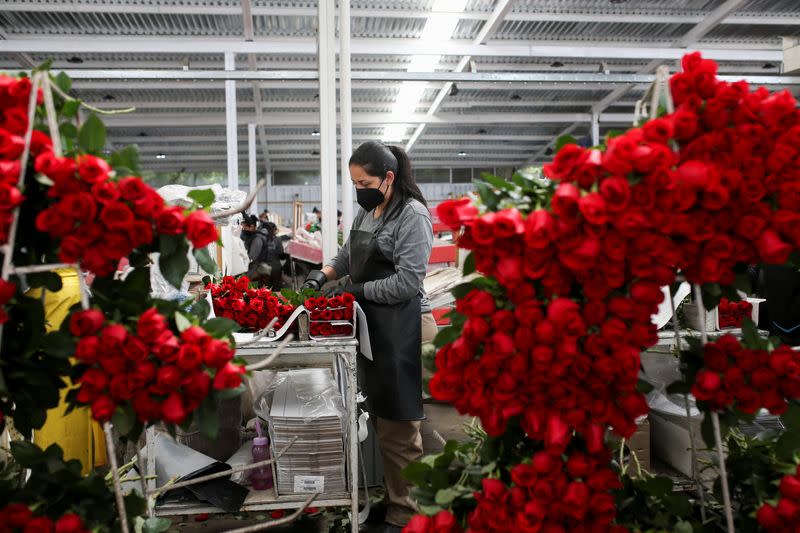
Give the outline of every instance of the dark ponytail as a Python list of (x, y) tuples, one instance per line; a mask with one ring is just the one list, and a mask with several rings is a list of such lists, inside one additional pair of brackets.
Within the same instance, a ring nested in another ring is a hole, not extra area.
[(349, 165), (356, 165), (362, 167), (367, 174), (372, 176), (385, 177), (387, 172), (391, 171), (395, 174), (394, 185), (394, 191), (388, 211), (393, 214), (386, 218), (392, 218), (398, 215), (409, 199), (415, 199), (427, 207), (427, 203), (414, 179), (410, 160), (407, 154), (400, 146), (389, 146), (377, 141), (367, 141), (359, 146), (353, 153), (349, 161)]

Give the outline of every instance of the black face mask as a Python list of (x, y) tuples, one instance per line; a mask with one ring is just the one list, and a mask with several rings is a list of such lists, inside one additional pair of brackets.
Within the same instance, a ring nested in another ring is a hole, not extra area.
[(385, 194), (378, 188), (365, 188), (361, 189), (356, 189), (357, 202), (365, 211), (369, 212), (371, 211), (380, 205), (385, 201)]
[(241, 238), (244, 239), (247, 237), (249, 237), (255, 234), (255, 231), (251, 231), (245, 230), (243, 229), (241, 232)]

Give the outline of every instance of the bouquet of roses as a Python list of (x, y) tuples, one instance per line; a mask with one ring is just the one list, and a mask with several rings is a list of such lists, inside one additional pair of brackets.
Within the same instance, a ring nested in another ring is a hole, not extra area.
[(36, 515), (27, 505), (20, 503), (11, 503), (0, 510), (0, 533), (26, 533), (31, 532), (54, 533), (89, 533), (90, 530), (79, 516), (73, 513), (65, 514), (55, 521), (48, 517)]
[(355, 297), (349, 293), (328, 298), (323, 296), (306, 299), (304, 305), (308, 311), (310, 317), (309, 332), (311, 337), (343, 337), (352, 336), (354, 332), (354, 307)]
[(99, 421), (107, 421), (119, 410), (144, 424), (162, 420), (167, 423), (182, 425), (212, 392), (240, 388), (245, 368), (233, 362), (234, 350), (227, 340), (213, 338), (204, 328), (190, 325), (176, 335), (166, 317), (154, 308), (149, 308), (133, 326), (108, 321), (100, 310), (91, 309), (72, 314), (69, 325), (69, 332), (78, 339), (74, 354), (79, 363), (77, 382), (80, 387), (69, 394), (75, 403), (91, 406), (92, 416)]
[(251, 330), (259, 330), (265, 328), (274, 317), (279, 318), (274, 327), (275, 332), (283, 327), (296, 308), (280, 294), (272, 292), (268, 289), (262, 288), (258, 289), (250, 287), (251, 281), (247, 276), (242, 276), (237, 279), (232, 276), (225, 276), (220, 284), (209, 283), (206, 288), (211, 294), (215, 314), (220, 317), (232, 319), (244, 328)]
[(718, 307), (719, 323), (720, 328), (736, 328), (741, 327), (744, 318), (750, 318), (752, 313), (753, 306), (750, 302), (745, 300), (737, 301), (731, 301), (726, 298), (721, 298), (720, 303)]

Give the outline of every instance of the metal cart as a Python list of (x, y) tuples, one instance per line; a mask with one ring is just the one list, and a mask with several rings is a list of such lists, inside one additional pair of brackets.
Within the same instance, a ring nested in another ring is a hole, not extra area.
[[(358, 449), (356, 392), (357, 388), (356, 363), (358, 342), (354, 339), (333, 339), (320, 341), (289, 342), (269, 369), (318, 368), (330, 368), (341, 391), (348, 418), (348, 427), (345, 433), (346, 478), (348, 482), (348, 491), (333, 493), (322, 492), (311, 504), (315, 507), (328, 507), (351, 506), (351, 533), (358, 533)], [(282, 509), (291, 510), (300, 508), (309, 495), (297, 494), (276, 496), (275, 488), (271, 490), (251, 491), (241, 508), (240, 512), (265, 511)], [(165, 502), (155, 507), (156, 516), (168, 516), (207, 513), (223, 513), (224, 511), (205, 502), (179, 503)], [(276, 348), (277, 342), (261, 341), (237, 348), (237, 355), (247, 360), (248, 364), (257, 362), (270, 356)], [(150, 445), (154, 440), (155, 428), (150, 428), (147, 433), (148, 452), (147, 457), (147, 474), (155, 474), (155, 458)], [(150, 480), (151, 488), (155, 488), (155, 480)]]

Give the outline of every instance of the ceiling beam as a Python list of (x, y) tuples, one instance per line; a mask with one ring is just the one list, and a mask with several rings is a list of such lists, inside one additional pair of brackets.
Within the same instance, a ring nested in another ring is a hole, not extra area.
[[(109, 130), (109, 139), (112, 143), (121, 145), (136, 144), (142, 149), (148, 144), (152, 143), (157, 144), (161, 147), (176, 144), (202, 143), (206, 145), (225, 141), (225, 135), (169, 135), (165, 136), (157, 135), (143, 137), (137, 136), (114, 136), (114, 130)], [(549, 135), (524, 135), (504, 134), (500, 135), (486, 134), (441, 134), (429, 133), (422, 142), (443, 141), (479, 141), (483, 142), (492, 141), (525, 142), (539, 142), (548, 141), (553, 137)], [(266, 140), (272, 144), (307, 142), (309, 146), (318, 145), (319, 139), (310, 135), (288, 134), (284, 135), (267, 135)], [(375, 139), (373, 134), (354, 134), (353, 139)], [(240, 145), (246, 145), (245, 141), (241, 138)]]
[[(587, 122), (591, 119), (589, 113), (539, 113), (531, 114), (509, 113), (453, 114), (439, 114), (432, 117), (425, 114), (415, 114), (402, 117), (394, 116), (390, 113), (353, 113), (353, 125), (418, 124), (422, 123), (441, 124), (529, 124), (552, 123)], [(200, 114), (182, 113), (159, 113), (152, 116), (142, 115), (115, 115), (104, 117), (107, 128), (130, 127), (175, 127), (220, 126), (225, 123), (225, 113), (204, 113)], [(319, 117), (317, 113), (275, 113), (263, 119), (265, 125), (271, 127), (297, 127), (318, 125)], [(629, 123), (633, 121), (633, 113), (607, 113), (600, 116), (602, 122)], [(256, 122), (256, 117), (250, 114), (241, 116), (240, 120), (243, 124)]]
[[(222, 54), (228, 52), (240, 54), (316, 54), (315, 38), (267, 38), (249, 42), (240, 39), (183, 37), (179, 38), (123, 37), (55, 37), (50, 33), (0, 41), (0, 52), (59, 53), (108, 53), (110, 49), (117, 53), (143, 53)], [(358, 38), (352, 40), (352, 55), (435, 55), (578, 58), (583, 59), (678, 59), (689, 50), (678, 47), (655, 46), (651, 43), (594, 43), (588, 47), (586, 42), (554, 45), (550, 42), (523, 41), (519, 42), (491, 41), (483, 45), (476, 45), (469, 41), (459, 40), (421, 43), (406, 39)], [(717, 48), (702, 47), (703, 54), (710, 59), (730, 61), (782, 61), (782, 53), (776, 44), (762, 50), (750, 44), (746, 49), (741, 44), (727, 49), (716, 44)]]
[[(240, 10), (234, 5), (214, 5), (166, 3), (133, 5), (114, 2), (94, 2), (48, 3), (6, 0), (0, 7), (0, 11), (86, 13), (152, 14), (167, 15), (238, 15)], [(637, 24), (695, 24), (701, 21), (705, 13), (697, 10), (683, 10), (679, 13), (671, 13), (664, 10), (646, 9), (624, 9), (614, 9), (536, 12), (513, 12), (506, 16), (507, 21), (541, 22), (607, 22)], [(795, 25), (800, 24), (800, 18), (794, 13), (758, 13), (753, 12), (727, 17), (720, 23), (724, 24)], [(352, 17), (379, 18), (426, 18), (433, 13), (446, 12), (414, 9), (352, 8)], [(316, 17), (315, 8), (264, 5), (252, 7), (252, 16), (285, 17)], [(492, 15), (482, 11), (466, 11), (462, 12), (450, 12), (466, 20), (486, 20)]]

